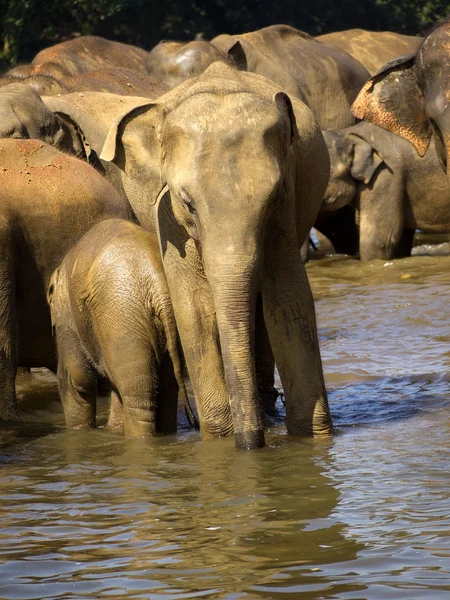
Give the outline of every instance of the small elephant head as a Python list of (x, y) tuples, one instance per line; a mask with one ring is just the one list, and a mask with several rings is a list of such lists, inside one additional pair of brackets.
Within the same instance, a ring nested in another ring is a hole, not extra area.
[(355, 198), (358, 182), (369, 184), (378, 168), (383, 163), (383, 159), (377, 152), (366, 140), (354, 133), (349, 133), (345, 130), (338, 131), (329, 130), (322, 132), (330, 155), (330, 177), (322, 205), (322, 211), (336, 211), (353, 202)]
[(69, 123), (61, 119), (47, 108), (36, 91), (24, 83), (14, 83), (0, 88), (0, 138), (33, 139), (39, 139), (63, 151), (74, 153), (81, 157), (85, 157), (84, 144), (79, 132)]
[(196, 40), (186, 43), (170, 41), (166, 42), (162, 42), (153, 48), (149, 54), (147, 65), (147, 69), (150, 75), (162, 81), (170, 89), (174, 88), (186, 79), (200, 75), (209, 65), (218, 60), (223, 60), (225, 56), (209, 42), (201, 40)]

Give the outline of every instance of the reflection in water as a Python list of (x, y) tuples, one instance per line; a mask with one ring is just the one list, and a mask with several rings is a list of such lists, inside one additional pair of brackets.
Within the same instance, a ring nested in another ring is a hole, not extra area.
[[(450, 396), (449, 369), (450, 313), (447, 300), (450, 289), (450, 257), (415, 257), (390, 263), (378, 261), (365, 265), (350, 259), (325, 259), (307, 266), (316, 298), (320, 337), (331, 407), (338, 434), (332, 441), (300, 440), (287, 437), (281, 424), (269, 429), (267, 448), (253, 452), (235, 452), (232, 439), (205, 442), (183, 425), (178, 436), (134, 441), (100, 429), (88, 432), (66, 431), (53, 375), (39, 372), (20, 376), (18, 388), (24, 417), (19, 425), (0, 428), (0, 521), (0, 597), (7, 599), (56, 598), (261, 598), (309, 599), (338, 598), (449, 598), (450, 588), (450, 489), (449, 482)], [(105, 402), (100, 405), (101, 419), (106, 420)]]

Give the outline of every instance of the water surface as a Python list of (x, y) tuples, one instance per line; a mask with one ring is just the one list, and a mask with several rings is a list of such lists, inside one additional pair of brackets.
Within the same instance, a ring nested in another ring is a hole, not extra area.
[[(281, 422), (270, 427), (265, 450), (236, 453), (231, 439), (204, 442), (182, 422), (179, 435), (147, 441), (125, 441), (121, 436), (101, 429), (88, 432), (66, 431), (53, 377), (42, 372), (19, 377), (19, 394), (24, 415), (20, 426), (0, 429), (0, 599), (150, 598), (154, 600), (195, 598), (258, 599), (450, 599), (450, 257), (416, 256), (395, 262), (377, 261), (364, 266), (354, 259), (326, 258), (307, 266), (316, 301), (324, 368), (337, 435), (331, 440), (300, 440), (287, 437)], [(107, 417), (105, 404), (101, 405), (101, 419)]]

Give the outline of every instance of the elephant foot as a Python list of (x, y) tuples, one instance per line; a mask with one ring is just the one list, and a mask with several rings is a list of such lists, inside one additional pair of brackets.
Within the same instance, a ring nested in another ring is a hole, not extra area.
[(265, 446), (265, 442), (264, 433), (262, 430), (253, 430), (255, 431), (237, 432), (235, 434), (235, 445), (237, 449), (242, 449), (247, 450), (261, 448)]

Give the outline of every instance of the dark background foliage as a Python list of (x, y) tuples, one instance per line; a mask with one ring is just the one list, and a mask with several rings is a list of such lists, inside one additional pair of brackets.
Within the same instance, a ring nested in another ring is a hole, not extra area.
[(93, 34), (137, 45), (149, 49), (163, 39), (189, 40), (199, 34), (209, 39), (220, 33), (241, 33), (277, 23), (290, 24), (313, 35), (357, 27), (373, 30), (389, 30), (414, 35), (429, 27), (449, 13), (450, 3), (437, 0), (249, 0), (151, 0), (0, 0), (0, 69), (4, 70), (17, 62), (29, 62), (40, 49), (75, 36)]

